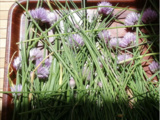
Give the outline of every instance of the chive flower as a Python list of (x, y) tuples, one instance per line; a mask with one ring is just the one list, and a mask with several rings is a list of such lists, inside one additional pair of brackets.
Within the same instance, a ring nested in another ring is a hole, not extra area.
[[(11, 92), (21, 92), (22, 90), (22, 85), (20, 83), (19, 85), (15, 85), (11, 87), (9, 88), (11, 88)], [(22, 94), (20, 93), (12, 93), (13, 97), (14, 96), (17, 94), (19, 96)]]
[(37, 74), (38, 78), (43, 79), (48, 78), (49, 72), (49, 68), (44, 66), (40, 66), (37, 70)]
[(75, 47), (74, 46), (76, 47), (85, 45), (84, 44), (84, 42), (82, 37), (78, 34), (74, 34), (70, 36), (69, 39), (69, 43), (71, 47)]
[(111, 35), (109, 31), (105, 30), (104, 30), (100, 32), (99, 31), (98, 36), (100, 39), (105, 41), (105, 43), (109, 43), (107, 42), (111, 39)]
[(109, 47), (112, 48), (122, 47), (126, 47), (127, 45), (128, 44), (123, 41), (123, 38), (112, 38), (109, 42)]
[(126, 16), (125, 21), (125, 25), (127, 26), (131, 26), (137, 24), (140, 14), (133, 12), (131, 13), (130, 13)]
[[(51, 59), (46, 59), (44, 62), (44, 66), (49, 68), (51, 65), (51, 61), (52, 63)], [(38, 66), (43, 59), (42, 57), (36, 60), (36, 66)], [(42, 62), (41, 67), (43, 64)]]
[(149, 68), (153, 74), (154, 73), (157, 72), (159, 70), (160, 66), (158, 63), (158, 62), (153, 61), (149, 66)]
[(149, 23), (154, 22), (158, 17), (158, 13), (157, 15), (156, 11), (152, 10), (151, 8), (147, 8), (144, 12), (142, 17), (142, 21), (145, 23)]
[[(123, 64), (119, 62), (123, 62), (124, 63), (125, 62), (126, 64), (129, 64), (131, 61), (127, 61), (127, 59), (133, 58), (130, 55), (124, 54), (123, 55), (119, 55), (117, 57), (118, 60), (117, 60), (117, 64)], [(126, 62), (127, 61), (127, 62)]]
[(74, 88), (76, 84), (74, 79), (71, 77), (69, 83), (69, 84), (72, 90)]
[(38, 23), (39, 21), (43, 23), (49, 22), (47, 14), (47, 11), (43, 8), (39, 7), (41, 8), (37, 8), (35, 9), (30, 11), (30, 13), (33, 19), (37, 21)]
[(36, 60), (42, 57), (42, 51), (41, 51), (37, 48), (32, 48), (30, 51), (30, 55), (29, 59), (32, 61)]
[[(113, 7), (112, 9), (112, 4), (108, 2), (102, 2), (97, 4), (99, 5), (97, 6), (107, 6), (105, 7), (98, 7), (98, 13), (103, 15), (106, 16), (110, 14), (114, 9)], [(110, 8), (110, 6), (111, 6), (111, 7)]]
[(134, 45), (136, 42), (136, 35), (132, 34), (134, 33), (128, 32), (127, 32), (123, 38), (123, 39), (127, 45), (127, 46), (132, 45)]
[(13, 66), (16, 70), (21, 69), (22, 65), (21, 64), (22, 60), (21, 57), (17, 57), (14, 59)]
[[(46, 59), (44, 63), (43, 65), (43, 63), (39, 66), (37, 70), (37, 74), (38, 78), (43, 79), (48, 78), (49, 73), (49, 69), (51, 65), (51, 60), (50, 59)], [(42, 57), (36, 60), (36, 66), (38, 66), (43, 59)]]
[(49, 12), (48, 10), (47, 15), (48, 21), (51, 25), (55, 23), (57, 21), (58, 17), (56, 14), (57, 13)]

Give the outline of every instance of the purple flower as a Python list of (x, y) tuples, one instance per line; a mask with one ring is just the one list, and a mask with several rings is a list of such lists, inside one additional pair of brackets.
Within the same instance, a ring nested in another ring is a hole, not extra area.
[(144, 12), (142, 17), (142, 21), (145, 23), (149, 23), (154, 22), (158, 17), (158, 13), (157, 15), (156, 11), (152, 10), (151, 8), (147, 8)]
[[(117, 56), (118, 60), (117, 60), (117, 64), (121, 64), (125, 62), (126, 64), (129, 64), (131, 61), (127, 61), (127, 59), (133, 58), (130, 55), (124, 54), (123, 55), (119, 55)], [(123, 62), (121, 63), (121, 62)], [(127, 62), (126, 62), (127, 61)]]
[(37, 70), (37, 74), (38, 78), (43, 79), (48, 78), (49, 72), (49, 68), (44, 66), (40, 66)]
[[(114, 9), (115, 8), (109, 7), (98, 7), (98, 13), (101, 14), (102, 14), (106, 16), (110, 14)], [(112, 4), (108, 2), (102, 2), (97, 5), (99, 6), (112, 6)]]
[(149, 68), (153, 74), (154, 73), (157, 72), (159, 70), (160, 66), (158, 63), (158, 62), (153, 61), (149, 66)]
[(35, 9), (30, 11), (30, 13), (33, 19), (35, 19), (37, 22), (40, 21), (43, 23), (49, 22), (47, 15), (47, 11), (43, 8), (37, 8)]
[[(19, 85), (15, 85), (11, 87), (11, 92), (21, 92), (22, 90), (22, 85), (20, 83)], [(13, 97), (14, 96), (17, 94), (19, 96), (22, 94), (20, 93), (12, 93)]]
[(129, 32), (127, 33), (126, 33), (123, 39), (126, 44), (127, 42), (127, 46), (132, 45), (134, 45), (136, 42), (136, 37), (133, 33)]
[[(44, 66), (49, 68), (51, 65), (52, 61), (49, 57), (49, 59), (46, 59), (44, 63)], [(36, 60), (36, 66), (38, 66), (43, 59), (42, 57)], [(43, 63), (40, 65), (43, 66)]]
[[(51, 59), (46, 59), (43, 66), (43, 63), (39, 66), (37, 70), (37, 74), (38, 78), (43, 79), (48, 78), (49, 73), (49, 69), (51, 65), (51, 61), (52, 63)], [(38, 66), (43, 59), (42, 57), (36, 60), (36, 66)]]
[(103, 84), (102, 83), (102, 82), (98, 82), (98, 85), (101, 89)]
[(42, 50), (41, 52), (38, 48), (34, 48), (30, 50), (30, 55), (29, 59), (32, 61), (38, 59), (42, 57)]
[(82, 37), (78, 34), (73, 34), (73, 35), (69, 37), (69, 43), (71, 47), (75, 47), (74, 46), (76, 47), (85, 45), (84, 44), (84, 42)]
[(135, 25), (138, 21), (140, 15), (137, 13), (134, 12), (130, 13), (126, 16), (125, 23), (126, 26), (130, 26)]
[(73, 89), (75, 86), (76, 85), (75, 81), (71, 76), (69, 83), (70, 87)]
[(111, 48), (122, 47), (126, 47), (127, 45), (128, 44), (124, 42), (122, 38), (112, 38), (109, 42), (109, 47)]
[(58, 17), (55, 13), (51, 12), (48, 11), (47, 14), (48, 21), (51, 25), (55, 23), (57, 21)]
[(98, 37), (102, 40), (105, 40), (106, 44), (111, 38), (111, 36), (109, 31), (105, 30), (102, 31), (98, 33)]
[(21, 69), (21, 64), (22, 60), (21, 57), (17, 57), (14, 59), (13, 66), (16, 70)]

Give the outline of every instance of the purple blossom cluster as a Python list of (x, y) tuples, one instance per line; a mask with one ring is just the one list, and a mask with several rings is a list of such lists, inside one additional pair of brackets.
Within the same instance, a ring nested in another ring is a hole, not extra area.
[(43, 66), (43, 62), (42, 64), (40, 64), (43, 59), (44, 58), (40, 58), (36, 60), (36, 66), (40, 65), (37, 70), (37, 74), (38, 78), (43, 79), (48, 78), (49, 73), (49, 69), (51, 65), (51, 59), (46, 59)]
[(105, 43), (109, 43), (107, 42), (111, 39), (111, 35), (109, 31), (105, 30), (104, 30), (100, 32), (99, 31), (98, 36), (100, 39), (105, 41)]
[(38, 21), (36, 22), (47, 23), (47, 22), (50, 23), (52, 25), (53, 24), (57, 21), (58, 17), (55, 13), (48, 11), (46, 9), (39, 7), (41, 8), (37, 8), (35, 9), (30, 11), (30, 14), (34, 20)]
[(43, 8), (37, 8), (35, 9), (30, 11), (30, 15), (31, 13), (32, 18), (38, 22), (39, 21), (43, 23), (45, 23), (49, 21), (47, 15), (47, 11)]
[(112, 48), (117, 48), (118, 47), (125, 48), (131, 45), (134, 45), (136, 42), (136, 37), (133, 33), (129, 32), (127, 32), (123, 38), (112, 38), (109, 42), (109, 47)]
[[(15, 85), (11, 87), (9, 88), (11, 88), (11, 92), (22, 92), (22, 85), (20, 83), (19, 85)], [(19, 96), (22, 94), (20, 93), (12, 93), (13, 97), (14, 96), (17, 94)]]
[(131, 13), (130, 13), (126, 16), (125, 23), (126, 26), (131, 26), (137, 24), (140, 14), (133, 12)]
[(156, 11), (152, 10), (151, 8), (147, 8), (144, 12), (142, 17), (142, 21), (145, 23), (149, 23), (154, 22), (158, 17), (158, 13), (157, 15)]
[(29, 59), (32, 61), (36, 60), (42, 57), (43, 55), (42, 56), (42, 51), (40, 49), (36, 48), (32, 48), (30, 51), (30, 55)]
[[(98, 13), (103, 15), (106, 16), (110, 14), (114, 9), (113, 7), (112, 9), (112, 4), (108, 2), (102, 2), (98, 4)], [(102, 6), (107, 6), (105, 7), (100, 7)]]
[(43, 79), (48, 78), (49, 73), (49, 69), (51, 65), (51, 59), (46, 59), (44, 63), (45, 64), (41, 63), (43, 60), (43, 53), (42, 55), (43, 52), (37, 48), (34, 48), (30, 50), (30, 58), (29, 59), (33, 61), (35, 61), (36, 67), (38, 67), (37, 72), (37, 74), (38, 78)]
[(159, 63), (155, 61), (154, 61), (149, 65), (149, 69), (150, 69), (152, 73), (154, 73), (158, 71), (160, 67)]
[(70, 47), (72, 47), (73, 49), (74, 46), (77, 47), (85, 45), (84, 44), (83, 38), (78, 34), (74, 34), (70, 36), (69, 39), (69, 43)]
[(125, 64), (123, 63), (128, 64), (132, 61), (130, 59), (128, 62), (128, 59), (133, 58), (131, 56), (126, 54), (121, 54), (123, 55), (118, 55), (117, 57), (118, 61), (117, 59), (117, 64)]

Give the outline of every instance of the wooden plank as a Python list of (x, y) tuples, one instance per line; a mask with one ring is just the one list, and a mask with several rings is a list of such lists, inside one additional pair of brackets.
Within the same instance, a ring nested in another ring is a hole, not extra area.
[(0, 39), (6, 39), (6, 31), (8, 30), (4, 29), (0, 29)]
[(4, 67), (4, 63), (5, 59), (4, 61), (5, 58), (0, 58), (0, 68), (3, 68)]
[[(0, 2), (13, 2), (18, 1), (16, 0), (0, 0)], [(18, 0), (19, 1), (21, 0)]]
[(7, 28), (7, 20), (0, 20), (0, 29), (3, 28)]
[(0, 39), (0, 48), (5, 48), (6, 46), (6, 39)]
[(3, 80), (4, 79), (0, 78), (0, 89), (3, 89)]
[(3, 79), (4, 77), (4, 68), (0, 68), (0, 78)]
[(0, 48), (0, 58), (4, 58), (5, 56), (5, 48)]
[(0, 10), (9, 10), (9, 9), (14, 2), (10, 2), (6, 1), (7, 2), (0, 2)]
[(1, 11), (0, 14), (0, 20), (7, 20), (8, 18), (8, 11)]

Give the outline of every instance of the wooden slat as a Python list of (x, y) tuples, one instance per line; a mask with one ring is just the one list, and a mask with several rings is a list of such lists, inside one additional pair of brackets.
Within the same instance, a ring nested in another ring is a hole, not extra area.
[(0, 29), (3, 28), (7, 28), (7, 20), (0, 20)]
[(7, 20), (8, 16), (8, 11), (1, 11), (0, 14), (0, 20)]
[(0, 89), (3, 89), (3, 80), (4, 79), (0, 78)]
[(0, 68), (0, 78), (3, 79), (4, 77), (4, 68)]
[(3, 68), (4, 66), (4, 60), (5, 62), (4, 58), (0, 58), (0, 68)]
[(6, 39), (6, 29), (0, 29), (0, 39)]
[(6, 39), (0, 39), (0, 48), (4, 48), (6, 45)]
[[(16, 0), (0, 0), (0, 2), (13, 2), (18, 1)], [(18, 0), (19, 1), (21, 0)]]
[(0, 58), (4, 58), (5, 56), (5, 48), (0, 48)]
[(9, 9), (14, 2), (1, 2), (0, 5), (0, 10), (9, 10)]

